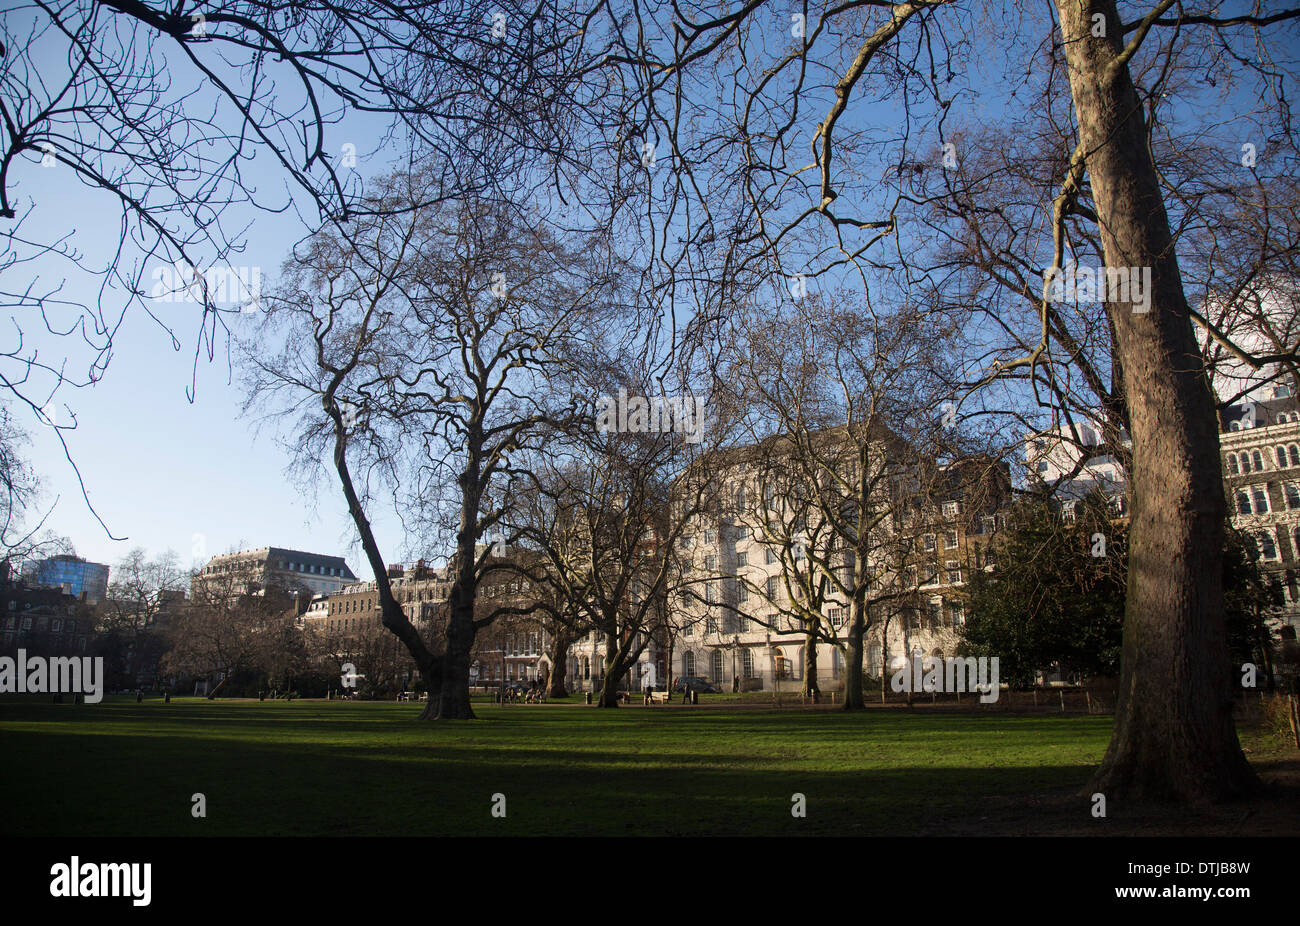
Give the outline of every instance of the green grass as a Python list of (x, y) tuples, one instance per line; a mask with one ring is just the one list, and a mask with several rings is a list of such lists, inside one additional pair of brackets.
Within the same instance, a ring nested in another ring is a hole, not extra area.
[[(3, 832), (9, 835), (347, 835), (631, 834), (640, 835), (767, 834), (907, 834), (931, 819), (975, 816), (990, 798), (1082, 787), (1104, 751), (1112, 724), (1109, 716), (913, 714), (878, 710), (859, 713), (631, 707), (608, 711), (567, 704), (498, 706), (477, 703), (475, 723), (416, 723), (420, 705), (371, 702), (148, 701), (107, 699), (97, 706), (0, 701), (0, 741), (5, 745)], [(808, 818), (795, 820), (789, 812), (794, 791), (807, 795)], [(191, 794), (206, 795), (207, 818), (191, 817)], [(491, 817), (492, 794), (506, 795), (507, 818)]]

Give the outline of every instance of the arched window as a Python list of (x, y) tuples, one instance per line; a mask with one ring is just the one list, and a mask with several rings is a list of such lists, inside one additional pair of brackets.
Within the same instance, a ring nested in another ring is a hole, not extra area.
[(1229, 423), (1229, 431), (1240, 431), (1240, 422), (1235, 420)]
[(1296, 466), (1300, 466), (1300, 445), (1292, 444), (1288, 446), (1289, 457), (1291, 465)]
[(1229, 454), (1227, 460), (1228, 468), (1230, 475), (1237, 475), (1240, 471), (1236, 456), (1232, 454)]
[(696, 657), (694, 653), (689, 651), (685, 654), (684, 665), (684, 674), (688, 676), (694, 676), (696, 673)]
[(711, 681), (715, 684), (720, 684), (723, 680), (723, 657), (722, 652), (718, 649), (713, 649), (711, 656), (710, 665)]
[(1252, 456), (1252, 460), (1255, 471), (1262, 471), (1264, 468), (1262, 455), (1259, 450), (1254, 450)]
[(1268, 560), (1274, 560), (1278, 558), (1278, 550), (1273, 536), (1268, 532), (1261, 532), (1257, 538), (1263, 559)]
[(1288, 510), (1293, 510), (1300, 509), (1300, 487), (1295, 484), (1289, 484), (1285, 486), (1285, 496)]
[(1276, 449), (1276, 457), (1278, 468), (1285, 468), (1287, 465), (1287, 456), (1285, 447), (1279, 446)]
[(1246, 473), (1250, 473), (1250, 459), (1248, 454), (1243, 453), (1239, 456), (1242, 472)]

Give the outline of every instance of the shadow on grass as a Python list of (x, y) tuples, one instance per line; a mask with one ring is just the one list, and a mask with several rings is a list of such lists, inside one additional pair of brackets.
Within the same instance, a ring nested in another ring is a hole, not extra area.
[[(0, 828), (9, 835), (488, 835), (625, 834), (646, 835), (835, 834), (896, 835), (932, 831), (935, 821), (972, 819), (1000, 796), (1045, 792), (1069, 794), (1081, 787), (1106, 744), (1109, 719), (1001, 716), (943, 717), (918, 715), (607, 711), (485, 706), (477, 723), (420, 724), (411, 705), (302, 703), (210, 702), (196, 704), (0, 705), (0, 728), (8, 759), (8, 808)], [(206, 797), (207, 818), (190, 815), (195, 792)], [(506, 795), (506, 817), (492, 817), (493, 794)], [(794, 794), (805, 795), (807, 817), (791, 816)]]

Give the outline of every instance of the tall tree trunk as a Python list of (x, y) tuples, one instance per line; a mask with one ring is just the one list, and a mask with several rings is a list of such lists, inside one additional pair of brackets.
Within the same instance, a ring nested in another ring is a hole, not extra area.
[(626, 674), (627, 668), (616, 635), (609, 632), (605, 633), (606, 651), (604, 677), (596, 706), (604, 708), (613, 708), (618, 706), (618, 686)]
[(805, 636), (803, 655), (803, 673), (804, 681), (802, 693), (804, 697), (817, 698), (820, 694), (818, 679), (817, 639), (812, 632), (807, 632)]
[(854, 601), (852, 605), (845, 663), (844, 698), (843, 709), (848, 710), (865, 709), (863, 685), (863, 658), (865, 627), (864, 605), (859, 601)]
[(572, 643), (572, 635), (567, 629), (559, 628), (552, 634), (550, 651), (548, 655), (551, 661), (551, 669), (548, 681), (547, 698), (567, 698), (569, 693), (566, 687), (567, 671), (567, 656)]
[[(1140, 312), (1130, 303), (1107, 303), (1114, 328), (1133, 440), (1132, 503), (1128, 582), (1120, 681), (1113, 738), (1088, 791), (1133, 799), (1220, 800), (1253, 790), (1258, 783), (1241, 750), (1233, 723), (1224, 622), (1222, 571), (1225, 506), (1218, 448), (1217, 417), (1192, 328), (1156, 171), (1150, 155), (1143, 107), (1122, 54), (1121, 20), (1113, 0), (1056, 0), (1079, 132), (1107, 266), (1152, 269), (1148, 311)], [(1096, 22), (1105, 22), (1105, 37), (1092, 35)]]
[(469, 454), (465, 469), (460, 476), (461, 504), (460, 526), (457, 534), (456, 575), (450, 598), (440, 703), (436, 719), (474, 719), (469, 690), (469, 672), (476, 629), (474, 622), (477, 590), (477, 529), (481, 500), (481, 462), (479, 456), (482, 440), (480, 429), (471, 427), (469, 437)]

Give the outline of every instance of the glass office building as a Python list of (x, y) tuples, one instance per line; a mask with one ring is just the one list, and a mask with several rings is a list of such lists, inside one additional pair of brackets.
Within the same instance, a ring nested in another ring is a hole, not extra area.
[(56, 556), (37, 562), (27, 577), (29, 582), (34, 585), (63, 587), (78, 598), (85, 591), (89, 602), (97, 602), (106, 597), (108, 581), (109, 566), (71, 556)]

